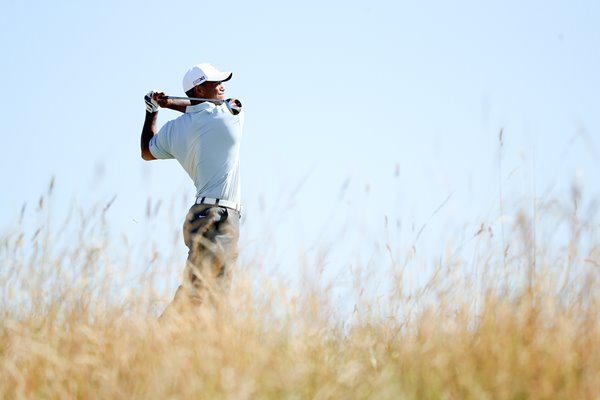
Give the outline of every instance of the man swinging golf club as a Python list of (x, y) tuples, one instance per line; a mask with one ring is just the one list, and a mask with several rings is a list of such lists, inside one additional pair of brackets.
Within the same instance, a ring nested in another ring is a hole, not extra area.
[[(183, 280), (176, 292), (175, 297), (163, 314), (180, 313), (191, 307), (208, 302), (216, 302), (229, 288), (231, 270), (238, 257), (239, 222), (241, 215), (239, 157), (244, 115), (239, 100), (225, 99), (223, 82), (231, 80), (232, 72), (222, 72), (209, 64), (203, 63), (191, 67), (183, 76), (183, 89), (188, 98), (175, 98), (166, 96), (161, 92), (150, 92), (145, 96), (146, 114), (141, 136), (141, 155), (144, 160), (167, 159), (176, 159), (194, 182), (196, 189), (196, 199), (186, 217), (183, 228), (184, 241), (189, 250)], [(185, 113), (179, 117), (166, 123), (157, 133), (156, 124), (159, 107), (173, 109)]]

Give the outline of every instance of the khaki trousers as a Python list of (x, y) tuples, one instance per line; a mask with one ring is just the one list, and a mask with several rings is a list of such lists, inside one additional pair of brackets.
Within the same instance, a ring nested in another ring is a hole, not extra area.
[(174, 312), (182, 313), (199, 305), (209, 303), (217, 305), (222, 297), (228, 292), (231, 280), (231, 274), (238, 257), (239, 226), (240, 214), (236, 211), (228, 208), (202, 204), (191, 207), (186, 217), (183, 228), (184, 241), (189, 250), (183, 277), (181, 285), (177, 289), (174, 299), (165, 310), (161, 318), (166, 314)]

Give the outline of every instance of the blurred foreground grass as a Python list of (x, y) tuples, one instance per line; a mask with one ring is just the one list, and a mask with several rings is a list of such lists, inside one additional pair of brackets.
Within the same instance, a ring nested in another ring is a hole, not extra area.
[[(417, 291), (403, 286), (403, 263), (396, 263), (390, 276), (374, 277), (391, 282), (389, 291), (375, 303), (358, 297), (351, 320), (342, 319), (330, 300), (329, 289), (307, 286), (296, 292), (282, 284), (252, 281), (241, 265), (229, 302), (216, 309), (204, 309), (193, 317), (162, 325), (157, 322), (155, 305), (161, 268), (139, 270), (124, 281), (115, 278), (112, 243), (102, 225), (102, 207), (83, 215), (65, 241), (60, 240), (64, 227), (52, 233), (43, 227), (33, 233), (20, 228), (3, 235), (0, 249), (2, 305), (0, 309), (0, 399), (50, 398), (55, 399), (256, 399), (600, 399), (600, 295), (599, 286), (600, 244), (595, 243), (598, 227), (572, 214), (561, 217), (571, 231), (564, 243), (540, 244), (530, 240), (536, 225), (521, 214), (499, 250), (483, 239), (483, 249), (470, 268), (448, 255), (433, 270), (430, 280)], [(179, 273), (184, 266), (169, 260), (169, 268)]]

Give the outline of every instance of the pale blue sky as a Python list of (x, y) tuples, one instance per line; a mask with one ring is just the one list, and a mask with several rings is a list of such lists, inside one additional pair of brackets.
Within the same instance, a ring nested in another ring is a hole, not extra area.
[[(182, 75), (190, 65), (205, 61), (235, 73), (226, 93), (242, 100), (247, 114), (242, 153), (243, 200), (246, 206), (241, 243), (247, 255), (261, 251), (275, 254), (271, 268), (285, 275), (297, 265), (299, 252), (316, 259), (320, 247), (329, 248), (329, 261), (339, 270), (354, 262), (369, 262), (377, 257), (382, 238), (403, 253), (417, 240), (424, 249), (441, 249), (446, 242), (460, 243), (477, 231), (482, 221), (496, 228), (501, 224), (499, 202), (504, 201), (506, 214), (553, 198), (568, 199), (571, 185), (578, 182), (590, 207), (600, 194), (600, 73), (600, 3), (593, 1), (349, 1), (257, 2), (60, 1), (1, 2), (0, 33), (2, 96), (0, 103), (4, 149), (0, 164), (2, 187), (0, 228), (4, 232), (16, 223), (22, 203), (35, 204), (53, 175), (57, 178), (53, 213), (62, 216), (71, 205), (105, 204), (117, 196), (107, 216), (112, 230), (125, 233), (132, 243), (151, 238), (172, 247), (171, 235), (176, 235), (195, 192), (191, 182), (175, 161), (146, 163), (139, 157), (139, 135), (144, 115), (143, 94), (155, 88), (180, 97)], [(158, 218), (165, 226), (144, 224), (148, 200), (163, 203)], [(164, 110), (158, 119), (161, 124), (178, 114)], [(503, 129), (503, 146), (498, 138)]]

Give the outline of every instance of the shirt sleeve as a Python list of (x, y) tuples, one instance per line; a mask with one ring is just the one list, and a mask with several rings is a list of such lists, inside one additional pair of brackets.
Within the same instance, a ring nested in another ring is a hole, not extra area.
[(162, 127), (156, 135), (150, 140), (149, 147), (151, 154), (157, 159), (173, 159), (173, 137), (172, 123), (168, 122)]

